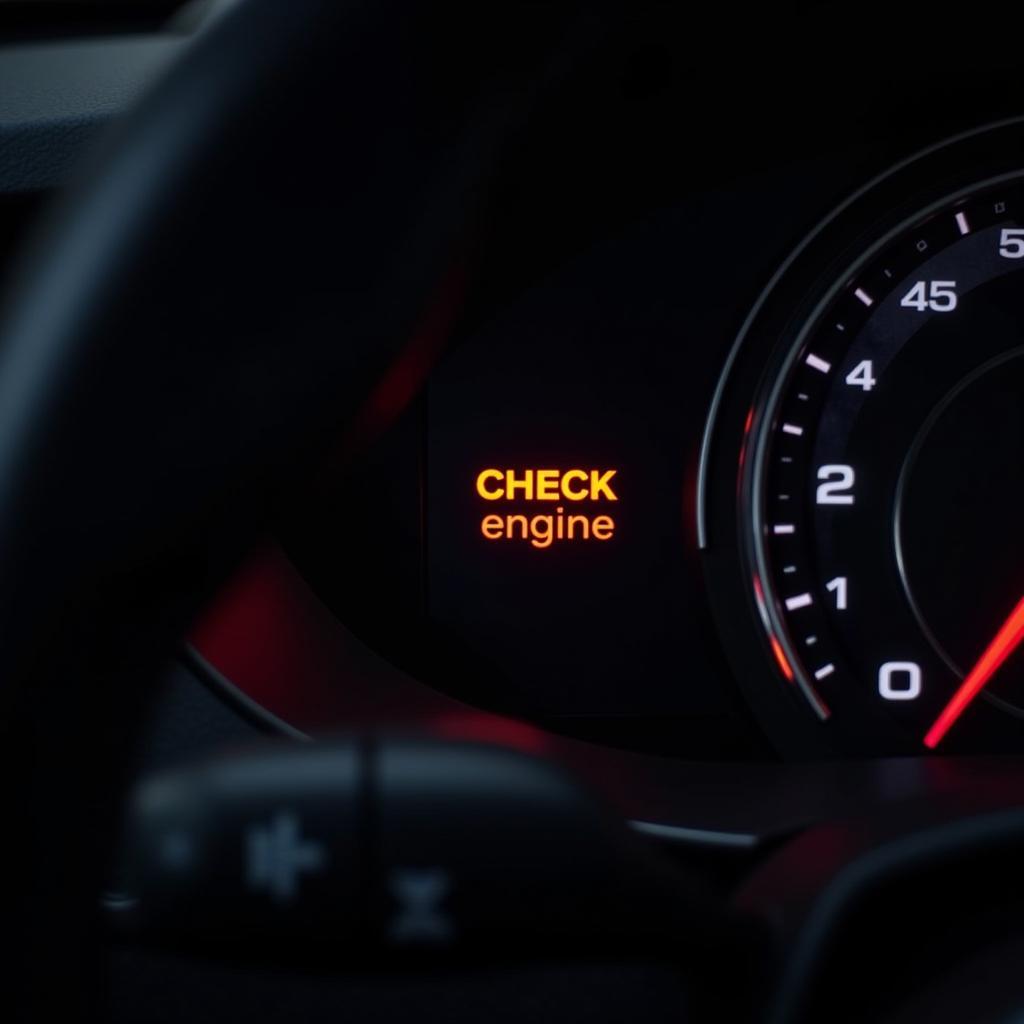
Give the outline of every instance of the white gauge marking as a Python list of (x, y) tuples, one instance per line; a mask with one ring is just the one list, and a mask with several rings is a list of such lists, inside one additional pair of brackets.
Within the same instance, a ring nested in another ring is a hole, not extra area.
[(782, 425), (782, 431), (785, 433), (796, 436), (802, 436), (803, 432), (803, 428), (797, 425), (789, 424), (787, 423)]
[(828, 373), (831, 368), (831, 364), (811, 352), (806, 358), (806, 364), (822, 373)]
[(818, 639), (816, 635), (810, 635), (805, 640), (805, 644), (808, 646), (812, 646), (816, 644)]
[(834, 664), (829, 663), (815, 671), (814, 675), (816, 680), (821, 680), (831, 675), (835, 670)]
[(788, 534), (795, 534), (795, 524), (775, 524), (773, 527), (773, 533), (777, 535)]
[(816, 491), (816, 503), (820, 505), (854, 505), (855, 499), (852, 490), (855, 483), (855, 472), (852, 467), (843, 465), (828, 465), (820, 467), (817, 473), (817, 479), (821, 481)]
[(896, 701), (916, 700), (922, 692), (922, 672), (920, 666), (913, 662), (886, 662), (879, 668), (878, 687), (880, 696), (887, 700)]
[(956, 214), (955, 219), (961, 235), (966, 235), (970, 232), (970, 228), (965, 213), (961, 211)]
[(785, 605), (788, 610), (792, 611), (809, 606), (814, 602), (811, 593), (804, 593), (789, 598), (785, 600)]
[(999, 251), (1000, 256), (1010, 259), (1019, 259), (1024, 258), (1024, 229), (1001, 229)]
[(854, 295), (866, 306), (872, 306), (874, 300), (861, 288), (856, 288)]

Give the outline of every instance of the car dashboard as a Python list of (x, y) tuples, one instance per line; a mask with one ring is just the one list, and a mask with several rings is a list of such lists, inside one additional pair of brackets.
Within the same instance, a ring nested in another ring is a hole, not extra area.
[[(217, 749), (271, 739), (297, 750), (379, 736), (467, 742), (542, 758), (587, 785), (631, 830), (692, 872), (717, 901), (782, 921), (786, 983), (812, 993), (799, 1011), (811, 1019), (855, 981), (857, 957), (879, 969), (877, 987), (828, 1012), (836, 1019), (877, 1019), (936, 970), (918, 962), (897, 977), (890, 960), (918, 931), (877, 941), (825, 880), (842, 877), (858, 913), (885, 904), (927, 926), (909, 835), (926, 835), (947, 852), (972, 821), (996, 822), (1018, 804), (1024, 735), (1024, 598), (1019, 588), (1024, 302), (1024, 132), (1009, 54), (907, 65), (902, 48), (865, 38), (845, 7), (830, 4), (793, 16), (799, 33), (736, 34), (730, 13), (662, 6), (582, 17), (535, 71), (486, 190), (465, 195), (469, 223), (399, 354), (343, 430), (321, 438), (315, 467), (297, 476), (228, 580), (209, 596), (164, 674), (141, 741), (139, 774), (168, 770)], [(17, 293), (17, 256), (136, 102), (220, 17), (197, 6), (168, 24), (88, 32), (26, 13), (0, 59), (0, 231), (8, 291)], [(186, 996), (151, 995), (178, 983), (190, 999), (260, 1008), (270, 974), (255, 987), (131, 960), (113, 969), (129, 1015), (176, 1020)], [(838, 937), (823, 981), (806, 981), (821, 947), (821, 893), (827, 891)], [(884, 848), (896, 859), (858, 888), (840, 869)], [(663, 975), (642, 974), (652, 1021), (679, 996)], [(479, 972), (459, 991), (490, 1015), (490, 989)], [(299, 999), (309, 1020), (326, 1005), (318, 980)], [(569, 987), (599, 992), (610, 978), (573, 973)], [(930, 1013), (916, 995), (899, 1019), (923, 1019)], [(623, 1013), (613, 982), (603, 1018)], [(260, 245), (261, 210), (252, 209), (252, 244)]]

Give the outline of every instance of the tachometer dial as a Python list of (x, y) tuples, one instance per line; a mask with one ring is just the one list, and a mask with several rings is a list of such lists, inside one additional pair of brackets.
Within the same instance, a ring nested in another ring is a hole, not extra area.
[(751, 588), (778, 670), (821, 722), (841, 717), (846, 727), (869, 733), (882, 750), (1002, 748), (1024, 742), (1024, 598), (1024, 181), (1008, 174), (948, 195), (881, 235), (827, 288), (802, 322), (763, 388), (748, 425), (741, 478), (741, 504)]

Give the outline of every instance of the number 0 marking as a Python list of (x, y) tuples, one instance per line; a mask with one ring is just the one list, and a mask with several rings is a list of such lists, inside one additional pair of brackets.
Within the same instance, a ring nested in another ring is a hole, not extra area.
[(922, 675), (920, 665), (912, 662), (886, 662), (879, 668), (878, 681), (879, 694), (882, 698), (892, 701), (909, 701), (919, 697), (922, 689)]

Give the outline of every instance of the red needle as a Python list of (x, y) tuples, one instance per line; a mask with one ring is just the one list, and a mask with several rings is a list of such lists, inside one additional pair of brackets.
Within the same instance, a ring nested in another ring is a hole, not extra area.
[(1024, 639), (1024, 597), (1011, 613), (947, 705), (927, 732), (923, 742), (927, 747), (934, 749), (968, 706)]

